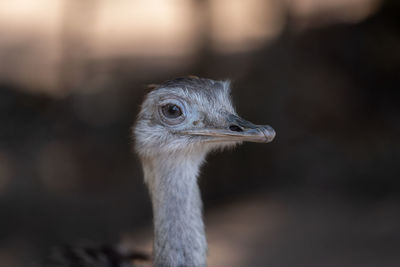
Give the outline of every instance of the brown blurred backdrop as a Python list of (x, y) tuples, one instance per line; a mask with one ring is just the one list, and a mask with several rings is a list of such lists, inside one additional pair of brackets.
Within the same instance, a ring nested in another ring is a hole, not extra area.
[(62, 244), (91, 243), (120, 243), (149, 250), (151, 241), (151, 209), (138, 160), (133, 154), (130, 129), (146, 90), (146, 84), (190, 74), (216, 79), (233, 79), (233, 100), (240, 115), (257, 123), (268, 123), (277, 130), (277, 139), (269, 145), (246, 144), (233, 151), (210, 155), (203, 171), (201, 182), (210, 251), (209, 266), (325, 266), (400, 266), (400, 97), (400, 3), (394, 0), (165, 0), (13, 0), (0, 3), (0, 267), (38, 266), (51, 247)]

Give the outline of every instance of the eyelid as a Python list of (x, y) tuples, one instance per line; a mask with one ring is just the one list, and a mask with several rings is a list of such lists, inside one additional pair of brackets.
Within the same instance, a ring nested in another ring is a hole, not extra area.
[[(159, 105), (158, 108), (158, 115), (159, 117), (161, 122), (167, 126), (173, 126), (178, 125), (184, 121), (185, 121), (187, 116), (186, 109), (184, 102), (174, 98), (166, 98), (162, 100), (161, 100)], [(164, 106), (169, 104), (176, 105), (181, 111), (181, 115), (175, 118), (168, 118), (164, 115), (162, 110)]]

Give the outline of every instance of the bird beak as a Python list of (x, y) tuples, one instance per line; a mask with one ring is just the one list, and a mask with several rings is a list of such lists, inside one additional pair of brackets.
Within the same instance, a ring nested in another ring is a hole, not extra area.
[(225, 127), (221, 128), (213, 127), (209, 128), (197, 129), (186, 131), (183, 133), (190, 135), (197, 136), (212, 137), (208, 140), (213, 142), (227, 141), (242, 141), (263, 143), (267, 143), (271, 142), (274, 138), (276, 134), (274, 130), (271, 126), (267, 125), (256, 125), (237, 116), (232, 114), (229, 114), (226, 119), (227, 123)]

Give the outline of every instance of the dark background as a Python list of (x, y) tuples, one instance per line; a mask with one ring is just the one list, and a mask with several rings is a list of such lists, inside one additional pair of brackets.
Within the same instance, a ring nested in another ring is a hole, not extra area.
[[(233, 151), (210, 155), (202, 171), (201, 182), (210, 251), (209, 266), (400, 266), (400, 97), (400, 6), (398, 1), (244, 1), (151, 1), (147, 5), (139, 1), (38, 1), (34, 6), (25, 0), (17, 0), (15, 4), (0, 3), (0, 266), (37, 266), (51, 247), (62, 244), (95, 243), (122, 243), (129, 247), (151, 249), (151, 208), (138, 160), (132, 152), (131, 128), (146, 90), (146, 85), (189, 74), (216, 79), (233, 79), (233, 98), (239, 114), (253, 122), (272, 125), (278, 134), (275, 141), (269, 145), (245, 144)], [(128, 19), (107, 28), (97, 26), (119, 20), (123, 15)], [(104, 10), (115, 16), (105, 16)]]

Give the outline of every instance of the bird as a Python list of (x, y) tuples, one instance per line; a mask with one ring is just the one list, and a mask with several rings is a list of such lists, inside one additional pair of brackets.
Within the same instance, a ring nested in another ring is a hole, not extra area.
[[(232, 104), (231, 91), (231, 84), (229, 80), (215, 80), (193, 76), (171, 79), (160, 84), (151, 84), (151, 90), (145, 97), (136, 120), (132, 128), (135, 150), (141, 162), (145, 183), (148, 189), (152, 205), (154, 230), (152, 263), (154, 267), (207, 267), (207, 245), (202, 208), (202, 201), (198, 181), (200, 168), (203, 164), (207, 155), (212, 151), (222, 150), (246, 142), (270, 143), (276, 135), (274, 129), (268, 125), (256, 125), (238, 116)], [(129, 259), (149, 260), (147, 256), (140, 253), (123, 254), (112, 248), (97, 248), (65, 249), (54, 258), (50, 267), (98, 267), (113, 266), (117, 267), (128, 266)]]
[(207, 244), (202, 212), (202, 202), (198, 182), (199, 170), (209, 152), (237, 145), (245, 141), (250, 142), (269, 143), (275, 138), (275, 130), (270, 125), (256, 125), (239, 117), (233, 107), (231, 95), (231, 85), (229, 80), (220, 81), (190, 76), (170, 80), (154, 87), (145, 98), (133, 129), (135, 150), (141, 160), (144, 176), (144, 181), (148, 188), (152, 204), (154, 236), (153, 245), (153, 267), (207, 267)]

